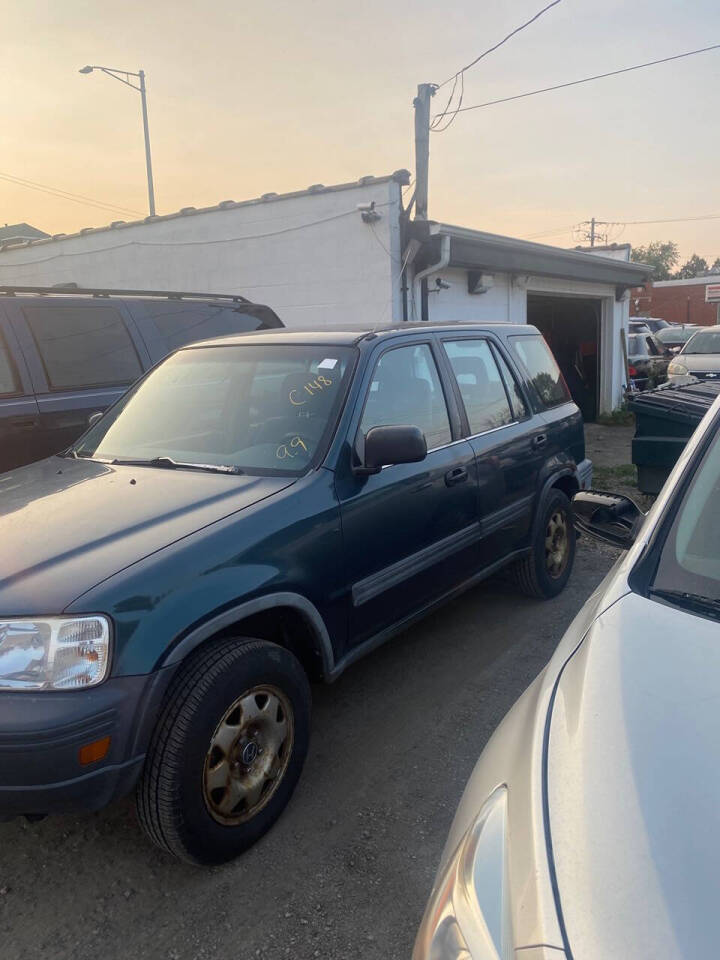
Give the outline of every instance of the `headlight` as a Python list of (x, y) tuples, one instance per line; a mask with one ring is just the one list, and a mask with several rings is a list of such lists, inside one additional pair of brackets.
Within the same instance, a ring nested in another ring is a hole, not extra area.
[(669, 363), (668, 369), (668, 374), (675, 375), (688, 375), (688, 369), (685, 365), (678, 361), (674, 360)]
[(508, 960), (513, 956), (507, 875), (506, 839), (507, 789), (500, 786), (487, 800), (472, 827), (465, 836), (442, 878), (438, 882), (429, 903), (416, 941), (413, 960)]
[(94, 686), (105, 678), (109, 664), (110, 642), (110, 624), (104, 616), (86, 616), (77, 618), (53, 617), (38, 619), (0, 619), (0, 689), (21, 690), (68, 690)]

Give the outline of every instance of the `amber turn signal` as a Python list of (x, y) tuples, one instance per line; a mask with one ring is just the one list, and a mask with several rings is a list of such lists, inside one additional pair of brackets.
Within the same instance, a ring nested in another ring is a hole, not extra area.
[(85, 745), (80, 748), (78, 756), (81, 765), (87, 765), (98, 761), (104, 758), (108, 752), (111, 740), (110, 735), (101, 739)]

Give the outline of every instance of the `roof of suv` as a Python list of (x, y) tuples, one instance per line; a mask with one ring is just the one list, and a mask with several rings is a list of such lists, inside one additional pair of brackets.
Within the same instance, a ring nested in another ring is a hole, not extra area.
[(506, 332), (510, 328), (515, 333), (530, 333), (537, 334), (538, 330), (532, 326), (506, 322), (474, 323), (457, 321), (444, 323), (435, 323), (411, 322), (393, 325), (362, 328), (358, 327), (325, 327), (320, 330), (316, 329), (281, 328), (262, 331), (236, 334), (200, 341), (186, 345), (182, 349), (221, 344), (225, 345), (254, 343), (259, 344), (280, 342), (297, 345), (306, 344), (320, 344), (342, 346), (355, 345), (364, 340), (372, 341), (380, 337), (388, 339), (401, 333), (413, 334), (419, 331), (442, 333), (450, 330), (467, 331), (491, 330), (498, 333)]

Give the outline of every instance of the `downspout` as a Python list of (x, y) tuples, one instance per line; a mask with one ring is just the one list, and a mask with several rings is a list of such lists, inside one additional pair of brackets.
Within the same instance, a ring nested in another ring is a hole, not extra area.
[(439, 260), (435, 263), (416, 274), (414, 278), (414, 287), (416, 303), (419, 299), (421, 303), (421, 318), (424, 322), (428, 320), (427, 281), (428, 276), (440, 271), (448, 266), (450, 259), (450, 243), (451, 239), (449, 234), (444, 234), (441, 238), (441, 255)]

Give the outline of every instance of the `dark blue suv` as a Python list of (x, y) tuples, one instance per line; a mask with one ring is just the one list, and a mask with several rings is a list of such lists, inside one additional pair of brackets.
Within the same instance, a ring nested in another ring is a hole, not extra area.
[(280, 814), (298, 781), (308, 745), (311, 679), (334, 680), (347, 666), (424, 614), (501, 568), (512, 566), (520, 586), (535, 597), (552, 597), (562, 590), (571, 572), (575, 546), (569, 497), (591, 481), (591, 465), (584, 457), (583, 422), (545, 342), (533, 326), (418, 325), (364, 332), (271, 331), (208, 341), (178, 350), (141, 379), (65, 453), (0, 476), (0, 814), (42, 815), (53, 811), (96, 809), (135, 787), (141, 825), (160, 847), (194, 863), (228, 861), (260, 837)]

